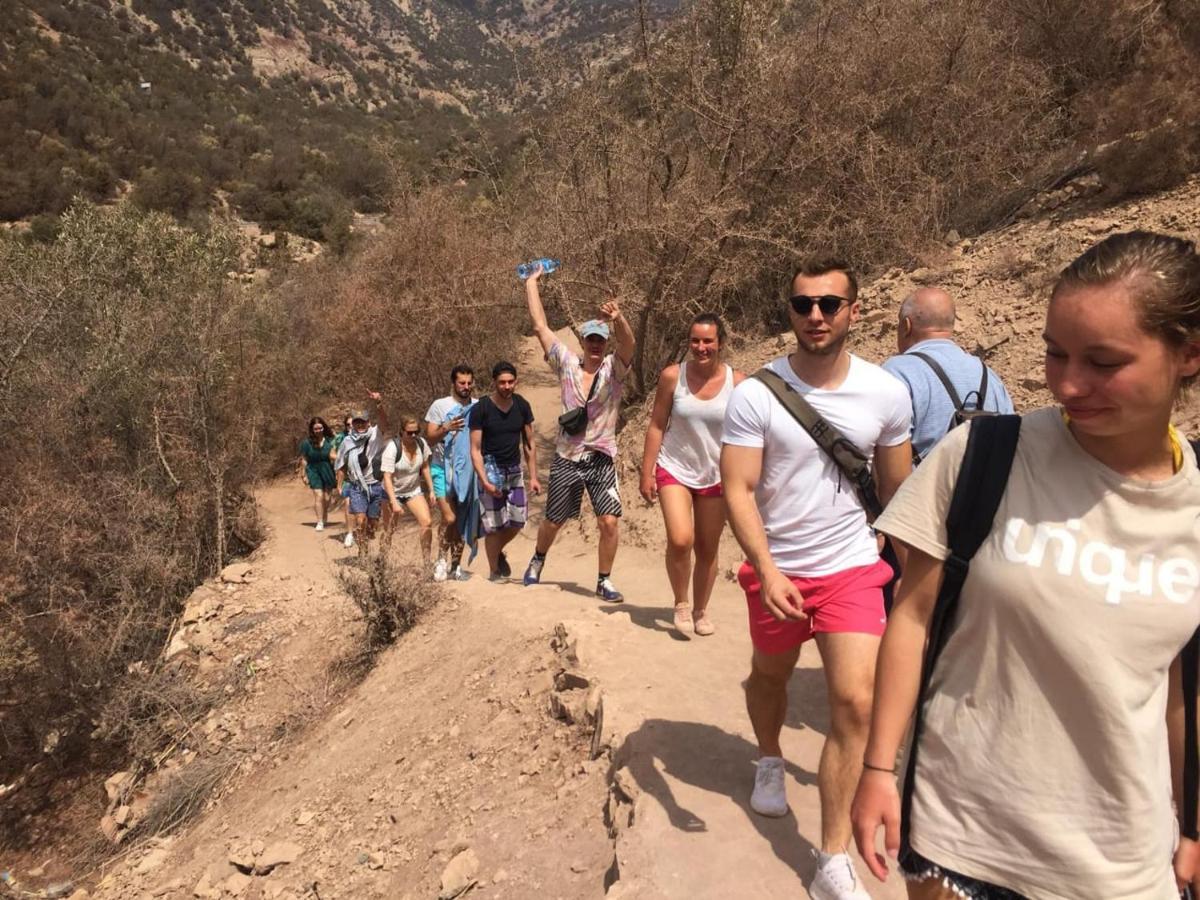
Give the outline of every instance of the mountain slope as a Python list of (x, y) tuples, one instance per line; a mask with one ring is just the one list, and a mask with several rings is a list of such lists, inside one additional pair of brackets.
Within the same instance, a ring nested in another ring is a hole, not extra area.
[(0, 221), (58, 212), (77, 194), (102, 201), (129, 184), (142, 204), (184, 216), (214, 206), (221, 190), (245, 217), (317, 238), (352, 207), (366, 212), (381, 207), (396, 165), (423, 172), (452, 139), (567, 75), (526, 64), (521, 58), (534, 47), (568, 51), (575, 60), (611, 51), (617, 35), (637, 18), (631, 0), (571, 0), (471, 2), (452, 0), (232, 0), (20, 0), (0, 22), (0, 129), (9, 137), (0, 148)]

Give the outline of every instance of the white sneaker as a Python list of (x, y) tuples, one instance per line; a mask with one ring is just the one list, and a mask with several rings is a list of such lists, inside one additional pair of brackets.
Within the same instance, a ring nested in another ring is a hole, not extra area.
[(343, 541), (344, 547), (348, 549), (354, 547), (354, 537), (353, 532), (347, 532)]
[(750, 801), (752, 809), (761, 815), (772, 817), (781, 817), (786, 815), (788, 811), (785, 787), (785, 775), (784, 760), (779, 757), (763, 757), (758, 761), (754, 787)]
[(433, 574), (433, 580), (436, 582), (446, 582), (448, 575), (448, 566), (447, 561), (443, 558), (439, 558), (434, 565)]
[(325, 527), (325, 523), (322, 521), (317, 521), (315, 528), (316, 531), (323, 531)]
[(857, 875), (850, 857), (848, 853), (828, 854), (812, 850), (818, 861), (818, 868), (808, 891), (812, 900), (872, 900)]
[(449, 577), (454, 580), (461, 581), (466, 581), (470, 579), (471, 573), (465, 569), (460, 565), (456, 565), (450, 573)]

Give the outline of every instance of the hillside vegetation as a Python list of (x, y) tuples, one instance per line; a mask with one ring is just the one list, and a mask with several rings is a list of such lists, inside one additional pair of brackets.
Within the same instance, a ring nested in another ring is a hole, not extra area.
[(527, 12), (521, 3), (466, 5), (447, 0), (418, 0), (414, 3), (291, 0), (284, 2), (182, 0), (18, 0), (0, 20), (0, 128), (7, 137), (0, 151), (0, 221), (58, 215), (76, 195), (100, 202), (131, 186), (134, 203), (184, 219), (227, 205), (245, 219), (343, 245), (352, 211), (381, 211), (396, 169), (428, 174), (439, 155), (480, 128), (498, 129), (497, 115), (573, 75), (537, 67), (524, 58), (533, 47), (569, 49), (575, 59), (602, 53), (631, 19), (634, 7), (624, 0), (582, 4), (564, 0)]

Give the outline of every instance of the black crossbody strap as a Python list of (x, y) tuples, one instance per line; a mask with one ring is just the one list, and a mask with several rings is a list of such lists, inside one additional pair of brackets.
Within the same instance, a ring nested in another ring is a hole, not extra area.
[(906, 354), (920, 359), (931, 369), (941, 382), (945, 390), (954, 404), (956, 410), (962, 412), (964, 408), (963, 402), (943, 368), (931, 357), (919, 351), (911, 351)]
[(764, 367), (753, 375), (766, 386), (792, 416), (834, 462), (851, 483), (868, 516), (872, 520), (882, 512), (868, 460), (858, 448), (825, 419), (797, 392), (782, 377)]
[(950, 554), (944, 562), (942, 580), (928, 629), (928, 640), (922, 664), (920, 688), (914, 715), (912, 736), (902, 794), (901, 817), (901, 854), (910, 852), (909, 832), (918, 747), (924, 720), (924, 706), (935, 664), (953, 629), (960, 593), (967, 577), (971, 560), (992, 531), (997, 510), (1006, 488), (1017, 446), (1021, 421), (1018, 415), (978, 417), (971, 421), (967, 444), (946, 519), (947, 539)]
[(982, 371), (980, 385), (977, 394), (977, 403), (976, 408), (979, 412), (984, 410), (987, 392), (989, 374), (987, 364), (980, 360)]
[[(1197, 816), (1200, 805), (1200, 739), (1198, 735), (1197, 708), (1198, 680), (1200, 682), (1200, 628), (1191, 637), (1181, 653), (1182, 690), (1185, 716), (1183, 773), (1183, 797), (1180, 806), (1180, 835), (1196, 841), (1200, 835), (1198, 828)], [(1200, 457), (1200, 441), (1192, 441), (1191, 445), (1197, 456)]]

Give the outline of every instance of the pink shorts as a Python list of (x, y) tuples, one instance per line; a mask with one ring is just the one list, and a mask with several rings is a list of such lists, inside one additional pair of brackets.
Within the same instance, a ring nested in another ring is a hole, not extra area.
[(723, 497), (723, 489), (721, 483), (705, 488), (694, 488), (684, 485), (667, 470), (656, 464), (655, 473), (655, 483), (660, 490), (665, 486), (674, 485), (685, 487), (693, 496), (706, 497)]
[(803, 620), (776, 620), (762, 602), (757, 575), (748, 562), (743, 564), (738, 573), (738, 580), (746, 595), (752, 644), (759, 651), (770, 654), (787, 652), (799, 646), (817, 633), (862, 633), (878, 636), (883, 634), (886, 622), (882, 589), (893, 576), (890, 565), (881, 560), (876, 563), (814, 578), (790, 578), (804, 598), (803, 608), (808, 617)]

